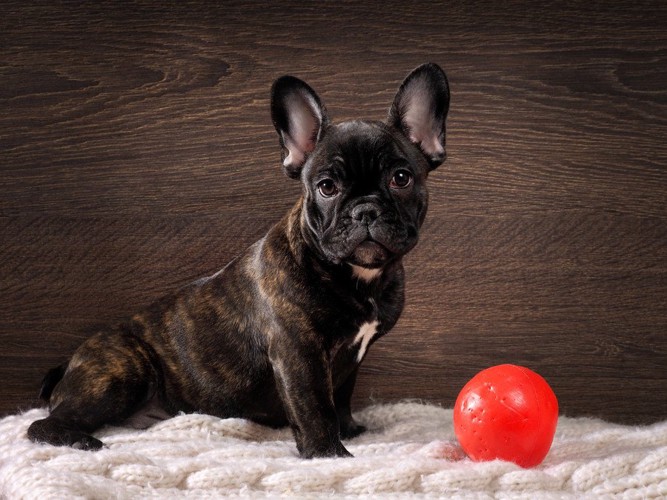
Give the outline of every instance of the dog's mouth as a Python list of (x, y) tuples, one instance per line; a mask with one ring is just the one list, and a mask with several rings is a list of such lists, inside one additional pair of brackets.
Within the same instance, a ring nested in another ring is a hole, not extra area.
[(335, 226), (331, 228), (330, 233), (322, 235), (321, 242), (321, 248), (330, 261), (337, 264), (344, 263), (368, 269), (380, 269), (404, 255), (417, 244), (417, 229), (407, 224), (403, 225), (381, 221), (377, 221), (369, 226), (360, 224), (339, 228)]
[(383, 266), (391, 256), (391, 252), (381, 244), (371, 239), (366, 239), (356, 246), (349, 258), (350, 263), (366, 268), (379, 268)]

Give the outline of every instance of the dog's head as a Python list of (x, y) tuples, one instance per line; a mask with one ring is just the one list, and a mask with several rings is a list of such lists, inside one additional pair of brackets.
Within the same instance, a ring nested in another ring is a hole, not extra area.
[(348, 263), (356, 269), (377, 270), (405, 254), (417, 244), (419, 229), (426, 213), (428, 198), (425, 182), (429, 172), (445, 160), (445, 121), (449, 105), (449, 89), (445, 73), (436, 64), (424, 64), (410, 73), (397, 92), (386, 122), (364, 121), (350, 121), (334, 124), (329, 121), (326, 110), (317, 94), (305, 82), (290, 76), (279, 78), (272, 87), (272, 118), (283, 148), (283, 167), (288, 176), (302, 181), (304, 189), (303, 231), (307, 242), (317, 250), (322, 259), (335, 264)]

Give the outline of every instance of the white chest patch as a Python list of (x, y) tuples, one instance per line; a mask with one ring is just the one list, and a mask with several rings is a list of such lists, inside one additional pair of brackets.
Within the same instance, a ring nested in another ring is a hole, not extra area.
[(360, 362), (363, 358), (370, 342), (376, 334), (379, 321), (376, 320), (372, 322), (367, 322), (361, 325), (359, 331), (355, 337), (352, 345), (359, 345), (359, 350), (357, 356), (357, 362)]

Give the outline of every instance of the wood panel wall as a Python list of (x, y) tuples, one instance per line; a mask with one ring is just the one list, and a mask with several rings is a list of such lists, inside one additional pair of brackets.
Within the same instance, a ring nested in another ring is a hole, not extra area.
[(273, 79), (288, 72), (307, 80), (323, 98), (333, 119), (384, 118), (399, 83), (412, 68), (425, 61), (437, 62), (447, 71), (453, 91), (447, 141), (449, 160), (430, 177), (431, 205), (420, 243), (407, 260), (407, 308), (393, 332), (375, 345), (363, 367), (355, 404), (411, 398), (451, 405), (465, 381), (483, 367), (506, 362), (523, 364), (540, 372), (556, 390), (563, 414), (598, 416), (622, 422), (647, 422), (667, 417), (667, 3), (636, 1), (544, 2), (540, 5), (515, 2), (88, 2), (3, 2), (0, 15), (0, 415), (34, 406), (43, 372), (66, 358), (96, 324), (118, 321), (163, 293), (217, 269), (260, 236), (293, 204), (300, 186), (280, 173), (278, 140), (269, 117), (269, 89)]

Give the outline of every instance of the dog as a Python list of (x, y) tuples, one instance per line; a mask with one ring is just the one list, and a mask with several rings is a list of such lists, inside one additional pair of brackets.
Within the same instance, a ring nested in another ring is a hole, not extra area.
[(332, 123), (317, 93), (297, 77), (283, 76), (274, 82), (271, 92), (271, 116), (281, 144), (284, 173), (302, 182), (302, 196), (287, 214), (267, 234), (221, 270), (160, 299), (119, 326), (102, 329), (85, 340), (66, 363), (46, 374), (39, 397), (49, 402), (50, 415), (31, 424), (27, 433), (32, 441), (92, 450), (101, 448), (104, 444), (90, 434), (105, 424), (131, 425), (142, 428), (181, 412), (200, 412), (224, 418), (239, 417), (272, 427), (290, 426), (301, 458), (351, 456), (342, 442), (366, 430), (352, 418), (350, 403), (359, 367), (370, 346), (394, 326), (404, 306), (404, 271), (401, 259), (415, 246), (428, 207), (427, 175), (445, 160), (445, 124), (449, 106), (449, 83), (441, 67), (431, 63), (419, 66), (407, 76), (398, 90), (385, 122), (361, 120)]

